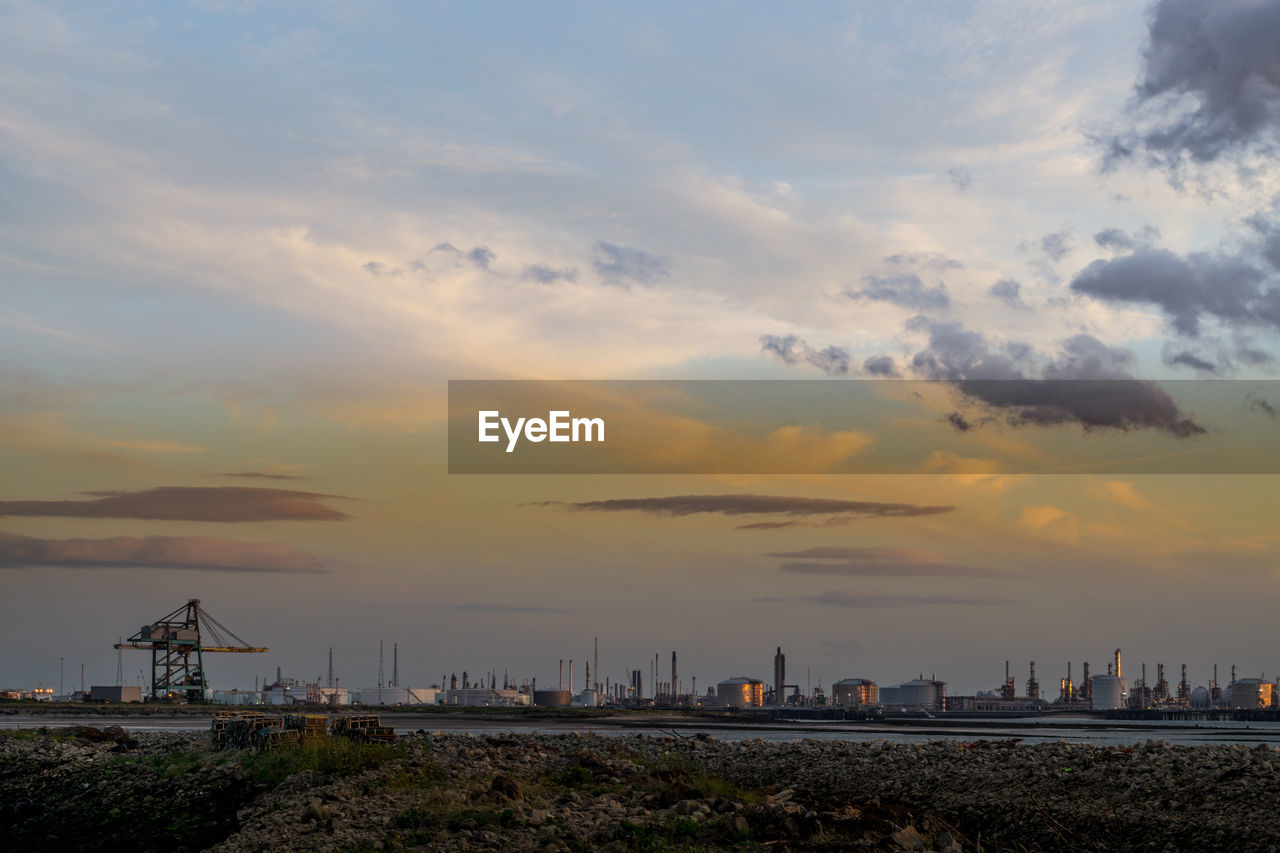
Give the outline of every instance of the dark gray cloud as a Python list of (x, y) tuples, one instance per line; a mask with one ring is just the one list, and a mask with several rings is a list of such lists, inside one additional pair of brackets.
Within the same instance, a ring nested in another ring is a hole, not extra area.
[(867, 275), (861, 279), (861, 289), (847, 288), (842, 292), (849, 298), (886, 302), (915, 310), (930, 311), (940, 311), (949, 308), (950, 300), (944, 283), (940, 282), (932, 287), (926, 286), (918, 274), (911, 271), (884, 275)]
[(113, 518), (178, 521), (200, 521), (224, 523), (287, 520), (318, 521), (345, 520), (349, 515), (324, 505), (323, 501), (342, 498), (341, 496), (279, 489), (231, 486), (219, 487), (175, 487), (171, 486), (138, 491), (89, 492), (90, 500), (16, 500), (0, 501), (0, 517), (32, 516), (37, 517)]
[(69, 568), (142, 568), (281, 573), (316, 573), (326, 571), (323, 562), (308, 554), (277, 543), (250, 543), (215, 537), (182, 536), (178, 537), (152, 536), (141, 538), (127, 536), (101, 539), (43, 539), (0, 532), (0, 568), (11, 569), (52, 567)]
[(863, 372), (870, 376), (887, 377), (891, 378), (899, 375), (898, 370), (892, 357), (883, 355), (870, 357), (865, 360), (863, 364)]
[(568, 613), (568, 610), (561, 608), (521, 605), (488, 604), (484, 603), (461, 603), (449, 605), (449, 609), (463, 611), (506, 614), (525, 613)]
[(1246, 397), (1246, 408), (1247, 410), (1263, 414), (1273, 419), (1280, 417), (1280, 413), (1275, 406), (1266, 399), (1258, 396), (1250, 392)]
[(988, 295), (1012, 307), (1024, 309), (1028, 307), (1021, 297), (1021, 284), (1013, 279), (1002, 279), (993, 284), (988, 290)]
[(221, 476), (232, 478), (264, 479), (277, 480), (294, 480), (303, 479), (302, 477), (294, 475), (273, 473), (255, 472), (237, 472), (233, 473), (223, 473)]
[(476, 246), (466, 253), (467, 258), (478, 267), (488, 269), (491, 262), (496, 259), (496, 255), (488, 247), (482, 246)]
[(763, 352), (772, 354), (785, 364), (791, 366), (803, 363), (817, 367), (829, 375), (848, 375), (850, 356), (847, 350), (833, 345), (819, 351), (794, 335), (762, 335), (759, 340)]
[(1175, 353), (1171, 350), (1166, 350), (1163, 356), (1164, 363), (1170, 366), (1180, 366), (1207, 373), (1216, 374), (1220, 371), (1217, 365), (1199, 357), (1187, 350), (1182, 350)]
[(1045, 235), (1040, 242), (1040, 248), (1054, 263), (1058, 262), (1071, 251), (1071, 233), (1063, 231)]
[(1182, 257), (1163, 249), (1148, 249), (1110, 260), (1096, 260), (1076, 276), (1070, 285), (1073, 291), (1104, 301), (1152, 304), (1162, 308), (1178, 333), (1193, 337), (1200, 334), (1202, 318), (1210, 316), (1234, 326), (1255, 326), (1280, 328), (1280, 291), (1257, 266), (1242, 257), (1222, 254), (1195, 253)]
[(1130, 115), (1135, 127), (1108, 140), (1108, 163), (1143, 152), (1152, 161), (1175, 169), (1186, 160), (1203, 163), (1253, 147), (1263, 152), (1273, 150), (1280, 127), (1280, 0), (1161, 0), (1154, 7), (1144, 59), (1143, 74)]
[(1106, 228), (1094, 235), (1094, 242), (1101, 248), (1115, 252), (1128, 252), (1138, 248), (1145, 249), (1153, 247), (1160, 239), (1160, 231), (1151, 225), (1146, 225), (1138, 234), (1132, 235), (1118, 228)]
[(486, 246), (476, 246), (465, 252), (459, 249), (449, 242), (444, 242), (433, 247), (432, 252), (441, 252), (453, 255), (460, 260), (467, 260), (480, 269), (488, 269), (492, 261), (496, 259), (496, 255)]
[(963, 193), (972, 187), (972, 177), (969, 168), (961, 163), (948, 168), (946, 174), (957, 190)]
[(849, 591), (837, 590), (824, 592), (814, 596), (796, 597), (764, 597), (753, 600), (760, 603), (801, 602), (857, 609), (892, 607), (919, 605), (1000, 605), (1013, 603), (1008, 599), (999, 597), (971, 595), (916, 595), (885, 593), (870, 591)]
[(912, 504), (752, 494), (724, 494), (720, 495), (687, 495), (604, 500), (569, 503), (554, 501), (535, 504), (541, 506), (564, 506), (575, 511), (618, 512), (637, 512), (666, 517), (680, 517), (698, 514), (811, 516), (820, 515), (835, 515), (860, 518), (873, 517), (914, 517), (934, 515), (954, 511), (954, 506), (925, 506)]
[(403, 270), (397, 267), (393, 267), (380, 261), (369, 261), (362, 266), (362, 270), (377, 277), (395, 277), (403, 274)]
[(572, 283), (576, 282), (579, 274), (577, 268), (554, 269), (540, 264), (533, 264), (525, 267), (522, 277), (544, 284), (551, 284), (561, 281)]
[(639, 249), (620, 246), (600, 240), (594, 246), (596, 257), (593, 261), (594, 268), (599, 276), (606, 282), (619, 283), (629, 280), (641, 283), (651, 283), (669, 275), (665, 261), (659, 257)]
[(973, 425), (959, 412), (950, 412), (945, 417), (945, 421), (957, 431), (962, 432), (968, 432), (973, 429)]
[[(1153, 429), (1185, 438), (1206, 432), (1204, 428), (1182, 412), (1170, 395), (1156, 383), (1133, 378), (1134, 355), (1125, 350), (1109, 347), (1089, 335), (1078, 335), (1066, 341), (1061, 352), (1051, 359), (1039, 359), (1025, 346), (1005, 346), (1002, 351), (994, 349), (984, 336), (953, 321), (941, 322), (919, 316), (908, 323), (909, 330), (929, 332), (929, 346), (913, 358), (913, 368), (922, 378), (953, 381), (959, 392), (1012, 427), (1078, 424), (1087, 430), (1100, 429), (1128, 430)], [(976, 422), (958, 413), (958, 420), (949, 420), (955, 428), (974, 427), (990, 421)]]
[(782, 563), (778, 569), (783, 573), (869, 577), (923, 577), (927, 576), (982, 577), (994, 576), (1000, 574), (988, 569), (949, 562), (941, 553), (921, 549), (892, 547), (817, 547), (797, 551), (769, 553), (765, 556), (796, 560)]

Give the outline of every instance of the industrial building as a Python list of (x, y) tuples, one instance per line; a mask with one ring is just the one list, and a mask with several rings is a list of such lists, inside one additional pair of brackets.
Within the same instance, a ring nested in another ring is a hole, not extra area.
[(832, 704), (848, 707), (865, 707), (879, 704), (879, 691), (876, 683), (866, 678), (855, 678), (849, 677), (836, 682), (832, 687)]
[(109, 686), (91, 686), (88, 700), (94, 702), (131, 703), (142, 701), (142, 688), (137, 685), (113, 685)]
[(937, 680), (935, 676), (925, 680), (922, 673), (918, 678), (896, 686), (879, 688), (879, 703), (888, 708), (908, 709), (928, 711), (941, 711), (946, 709), (946, 683)]
[[(433, 705), (438, 703), (440, 692), (437, 688), (412, 688), (393, 686), (386, 687), (366, 687), (358, 691), (358, 704), (365, 705), (392, 706), (397, 705)], [(459, 704), (477, 704), (464, 702)]]
[(710, 704), (715, 707), (733, 708), (737, 709), (762, 706), (764, 702), (764, 683), (758, 679), (740, 676), (727, 679), (716, 684), (714, 696), (704, 700), (704, 705)]

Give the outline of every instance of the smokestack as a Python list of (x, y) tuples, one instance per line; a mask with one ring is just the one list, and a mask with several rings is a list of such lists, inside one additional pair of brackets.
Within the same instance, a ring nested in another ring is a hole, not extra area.
[(678, 693), (677, 682), (678, 675), (677, 666), (677, 654), (675, 650), (672, 651), (671, 676), (673, 697)]
[(564, 659), (560, 659), (559, 664), (559, 679), (558, 690), (563, 691), (564, 689)]
[(1122, 677), (1121, 660), (1121, 651), (1118, 647), (1115, 651), (1115, 673), (1118, 678)]
[(785, 688), (785, 657), (778, 646), (776, 650), (774, 665), (775, 697), (775, 705), (782, 706), (785, 702), (784, 692)]
[(584, 689), (591, 689), (591, 662), (589, 661), (585, 663), (586, 671), (584, 682)]
[(569, 687), (571, 694), (574, 689), (573, 666), (573, 659), (569, 659)]
[[(593, 670), (596, 674), (597, 682), (598, 680), (598, 675), (599, 671), (598, 664), (598, 637), (594, 638), (593, 663)], [(599, 694), (599, 686), (598, 682), (595, 686), (595, 692)]]

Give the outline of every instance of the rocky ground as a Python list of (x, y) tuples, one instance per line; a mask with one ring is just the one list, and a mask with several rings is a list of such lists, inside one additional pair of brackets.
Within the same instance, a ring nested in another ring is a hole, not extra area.
[(898, 744), (724, 742), (694, 737), (516, 734), (486, 737), (426, 732), (391, 744), (353, 744), (338, 737), (268, 752), (212, 750), (207, 734), (139, 734), (83, 728), (0, 733), (0, 848), (8, 850), (325, 850), (866, 850), (1274, 850), (1280, 848), (1280, 752), (1263, 747), (1171, 747), (1155, 743), (1121, 749), (1062, 744), (1022, 746), (1009, 742)]

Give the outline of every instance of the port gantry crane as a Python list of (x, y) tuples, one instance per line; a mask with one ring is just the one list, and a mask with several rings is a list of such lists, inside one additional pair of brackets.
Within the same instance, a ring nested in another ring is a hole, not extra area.
[(251, 646), (215, 619), (201, 604), (200, 599), (189, 599), (187, 603), (153, 623), (144, 626), (132, 636), (116, 645), (117, 649), (149, 650), (152, 654), (152, 673), (151, 696), (154, 701), (205, 701), (208, 686), (203, 663), (203, 653), (267, 653), (268, 648)]

